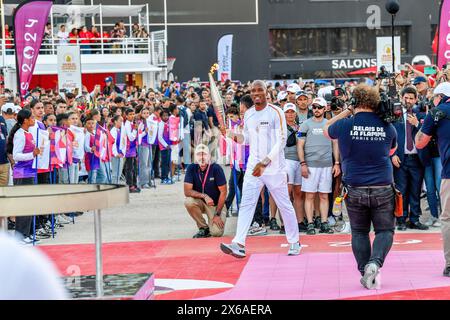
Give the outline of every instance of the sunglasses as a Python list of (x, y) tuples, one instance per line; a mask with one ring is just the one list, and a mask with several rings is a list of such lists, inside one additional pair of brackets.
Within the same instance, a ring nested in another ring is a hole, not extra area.
[(316, 106), (312, 106), (313, 111), (314, 109), (318, 109), (321, 110), (325, 108), (323, 106), (319, 106), (315, 105)]

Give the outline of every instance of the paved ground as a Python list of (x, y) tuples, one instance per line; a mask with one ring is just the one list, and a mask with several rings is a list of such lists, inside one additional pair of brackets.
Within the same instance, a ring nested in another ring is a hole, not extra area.
[[(102, 220), (103, 242), (126, 242), (156, 240), (190, 239), (197, 231), (196, 226), (187, 213), (184, 207), (183, 185), (182, 181), (170, 186), (162, 185), (158, 182), (157, 189), (145, 189), (141, 194), (130, 194), (130, 202), (127, 206), (103, 211)], [(59, 229), (55, 239), (46, 240), (39, 243), (45, 245), (94, 243), (94, 218), (91, 211), (77, 218), (75, 224), (65, 225), (64, 229)], [(232, 217), (227, 219), (225, 236), (234, 236), (237, 218)], [(439, 229), (433, 228), (430, 232), (439, 232)], [(427, 207), (426, 201), (424, 201), (423, 208)], [(426, 211), (423, 218), (429, 215)]]
[[(170, 186), (160, 185), (157, 179), (157, 189), (145, 189), (139, 194), (130, 194), (130, 203), (126, 206), (102, 211), (102, 229), (104, 242), (125, 242), (153, 240), (165, 240), (191, 238), (198, 230), (184, 208), (184, 198), (182, 181)], [(55, 239), (41, 241), (41, 244), (50, 245), (63, 244), (92, 243), (94, 239), (93, 213), (89, 212), (77, 218), (75, 224), (65, 225), (64, 229), (59, 229)], [(231, 235), (236, 227), (236, 218), (229, 218), (226, 224), (226, 235)]]

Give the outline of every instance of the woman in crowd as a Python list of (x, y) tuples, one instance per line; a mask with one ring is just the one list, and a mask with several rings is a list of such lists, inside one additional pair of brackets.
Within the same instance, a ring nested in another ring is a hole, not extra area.
[[(33, 167), (33, 161), (41, 152), (41, 150), (37, 148), (33, 135), (29, 132), (29, 128), (35, 125), (35, 121), (30, 110), (26, 109), (22, 109), (17, 115), (17, 122), (9, 134), (7, 148), (7, 153), (12, 154), (14, 162), (13, 171), (13, 181), (14, 185), (31, 185), (35, 184), (37, 172)], [(31, 243), (34, 241), (31, 239), (32, 231), (32, 226), (33, 216), (28, 216), (26, 217), (16, 217), (16, 232), (21, 236), (23, 243)]]

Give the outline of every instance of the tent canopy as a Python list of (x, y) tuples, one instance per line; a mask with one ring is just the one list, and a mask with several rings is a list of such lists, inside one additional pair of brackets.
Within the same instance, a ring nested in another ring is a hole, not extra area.
[[(95, 16), (99, 16), (101, 11), (103, 17), (119, 17), (138, 16), (142, 13), (145, 13), (145, 5), (122, 5), (124, 6), (116, 5), (52, 5), (53, 16), (71, 16), (75, 14), (87, 17)], [(12, 16), (14, 11), (18, 4), (4, 4), (5, 12), (5, 16)]]
[(348, 72), (348, 75), (363, 75), (376, 74), (377, 72), (377, 68), (375, 65), (374, 67), (366, 68), (350, 72)]

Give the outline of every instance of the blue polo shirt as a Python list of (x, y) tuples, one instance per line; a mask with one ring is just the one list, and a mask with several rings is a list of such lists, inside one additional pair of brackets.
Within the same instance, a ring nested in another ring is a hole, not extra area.
[(202, 190), (202, 181), (204, 181), (207, 169), (202, 172), (198, 164), (193, 164), (189, 165), (186, 171), (184, 183), (193, 184), (193, 190), (198, 192), (207, 194), (214, 202), (214, 205), (217, 206), (220, 196), (220, 192), (219, 187), (226, 185), (226, 180), (224, 172), (220, 165), (213, 163), (210, 168), (208, 174), (206, 178), (205, 186), (205, 190)]
[(6, 154), (7, 134), (7, 128), (6, 123), (3, 117), (1, 115), (0, 118), (0, 164), (7, 164), (8, 162), (8, 160)]
[(353, 187), (389, 185), (393, 183), (393, 168), (389, 154), (391, 149), (396, 147), (397, 143), (397, 133), (392, 124), (388, 124), (382, 121), (375, 113), (369, 112), (361, 112), (350, 118), (340, 120), (329, 127), (329, 136), (333, 139), (338, 140), (342, 163), (343, 177), (344, 183)]
[(447, 114), (447, 118), (443, 119), (436, 123), (433, 118), (433, 116), (429, 113), (425, 119), (421, 129), (423, 133), (429, 136), (435, 136), (437, 140), (439, 151), (443, 167), (442, 174), (442, 179), (450, 179), (450, 103), (439, 104), (438, 108), (443, 111)]

